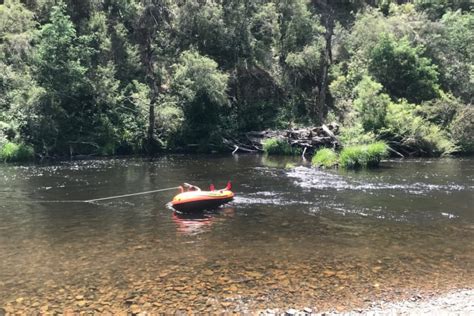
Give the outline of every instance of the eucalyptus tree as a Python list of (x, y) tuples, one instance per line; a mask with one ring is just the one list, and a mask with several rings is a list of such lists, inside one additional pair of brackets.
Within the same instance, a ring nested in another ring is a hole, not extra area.
[(321, 123), (325, 114), (320, 102), (320, 88), (319, 84), (322, 80), (321, 73), (321, 59), (323, 58), (324, 42), (324, 27), (320, 24), (319, 16), (311, 12), (308, 1), (302, 0), (292, 1), (282, 0), (278, 4), (278, 10), (281, 15), (280, 26), (281, 33), (280, 46), (280, 58), (284, 71), (284, 77), (286, 85), (291, 92), (289, 99), (292, 106), (296, 109), (297, 117), (306, 117), (306, 122), (312, 122)]
[(148, 151), (153, 152), (157, 150), (158, 144), (155, 135), (156, 116), (155, 111), (159, 96), (163, 89), (164, 79), (166, 75), (166, 63), (169, 63), (168, 58), (170, 51), (172, 48), (173, 29), (171, 25), (172, 15), (170, 8), (172, 1), (164, 0), (140, 0), (137, 7), (137, 17), (135, 23), (134, 36), (139, 48), (141, 62), (144, 72), (145, 79), (150, 91), (150, 98), (148, 124), (147, 136), (148, 142)]
[(66, 153), (71, 147), (73, 143), (79, 143), (88, 142), (88, 134), (92, 133), (91, 126), (95, 111), (90, 92), (92, 88), (86, 74), (88, 70), (85, 63), (88, 53), (80, 43), (74, 25), (66, 13), (66, 5), (61, 2), (52, 8), (50, 22), (42, 26), (38, 35), (35, 56), (35, 74), (39, 84), (45, 89), (45, 94), (42, 98), (38, 111), (39, 119), (38, 125), (33, 132), (38, 146), (42, 144), (43, 150), (47, 152), (51, 149), (57, 152)]

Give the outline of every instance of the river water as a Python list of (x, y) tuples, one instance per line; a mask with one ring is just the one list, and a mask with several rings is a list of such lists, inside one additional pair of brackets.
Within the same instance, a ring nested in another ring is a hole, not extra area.
[[(406, 298), (417, 293), (433, 293), (474, 286), (474, 159), (392, 160), (383, 162), (381, 169), (354, 171), (312, 169), (299, 159), (275, 158), (247, 155), (233, 156), (175, 156), (153, 159), (123, 159), (65, 162), (53, 165), (20, 166), (0, 165), (0, 307), (7, 311), (73, 312), (82, 310), (99, 312), (130, 311), (170, 312), (175, 311), (254, 311), (266, 308), (304, 308), (345, 310), (366, 305), (373, 300)], [(210, 182), (222, 188), (228, 180), (232, 180), (236, 199), (220, 210), (192, 216), (174, 213), (167, 204), (176, 192), (172, 191), (93, 203), (64, 203), (59, 201), (89, 199), (176, 186), (183, 182), (189, 182), (205, 188)]]

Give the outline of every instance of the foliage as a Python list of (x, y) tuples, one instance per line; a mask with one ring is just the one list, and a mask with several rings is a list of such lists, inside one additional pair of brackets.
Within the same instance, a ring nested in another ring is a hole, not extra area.
[(22, 162), (30, 160), (34, 158), (34, 151), (32, 147), (24, 144), (17, 144), (10, 142), (6, 142), (0, 149), (0, 160), (7, 162)]
[(388, 95), (381, 93), (382, 85), (374, 81), (369, 76), (364, 76), (354, 90), (357, 96), (354, 102), (354, 107), (357, 112), (363, 127), (365, 131), (376, 131), (383, 127), (385, 118), (387, 105), (390, 103), (390, 98)]
[(329, 168), (335, 166), (338, 162), (338, 156), (334, 150), (328, 148), (324, 148), (319, 150), (318, 150), (312, 158), (312, 165), (317, 166), (323, 166), (327, 168)]
[(381, 159), (388, 156), (388, 146), (383, 142), (377, 142), (372, 144), (364, 145), (358, 145), (345, 147), (341, 152), (339, 158), (339, 162), (341, 166), (345, 168), (376, 167), (379, 165)]
[(405, 98), (411, 102), (418, 102), (432, 99), (437, 96), (437, 88), (438, 76), (437, 67), (431, 63), (429, 59), (421, 56), (423, 52), (420, 47), (412, 47), (406, 37), (399, 40), (383, 33), (377, 44), (370, 53), (369, 71), (387, 90), (389, 94), (396, 98)]
[(454, 118), (458, 112), (463, 106), (462, 102), (451, 94), (442, 92), (439, 98), (435, 99), (422, 103), (419, 111), (420, 115), (427, 119), (429, 121), (443, 128), (447, 128)]
[(448, 155), (458, 150), (454, 143), (449, 138), (446, 132), (436, 125), (429, 122), (421, 116), (416, 115), (417, 107), (407, 102), (397, 103), (390, 103), (387, 109), (386, 126), (382, 132), (385, 138), (397, 142), (408, 154), (412, 154), (421, 151), (422, 154), (430, 156)]
[(220, 149), (223, 134), (321, 123), (328, 120), (328, 112), (343, 125), (341, 139), (344, 145), (365, 144), (381, 139), (407, 154), (437, 155), (458, 150), (471, 152), (470, 123), (470, 107), (473, 103), (474, 15), (470, 1), (391, 1), (227, 0), (147, 1), (131, 0), (121, 1), (9, 0), (0, 6), (0, 143), (31, 144), (37, 155), (62, 157), (72, 154), (107, 154), (152, 153), (156, 147)]
[(459, 97), (466, 103), (474, 103), (474, 67), (473, 63), (474, 57), (474, 13), (463, 13), (460, 11), (454, 11), (448, 12), (442, 16), (441, 20), (429, 23), (425, 41), (429, 53), (438, 66), (440, 75), (440, 82), (443, 88), (452, 92), (455, 96)]
[(194, 142), (198, 138), (202, 140), (209, 138), (212, 134), (214, 127), (219, 125), (221, 118), (221, 112), (227, 104), (227, 84), (228, 76), (219, 70), (216, 62), (193, 51), (182, 52), (179, 62), (175, 67), (173, 78), (173, 90), (178, 97), (179, 103), (184, 114), (183, 138)]
[(366, 133), (361, 123), (356, 121), (349, 126), (343, 126), (340, 133), (339, 138), (343, 146), (349, 146), (354, 145), (367, 144), (372, 143), (376, 141), (376, 135), (372, 132), (368, 132)]
[(443, 0), (432, 0), (428, 1), (424, 0), (415, 0), (414, 2), (417, 9), (425, 12), (433, 19), (438, 19), (451, 10), (453, 12), (458, 10), (460, 11), (462, 10), (468, 12), (474, 10), (474, 4), (469, 0), (459, 0), (455, 1)]
[(283, 139), (275, 138), (269, 138), (264, 141), (262, 145), (263, 145), (263, 151), (269, 155), (294, 155), (299, 153), (289, 144), (284, 140)]
[(450, 130), (452, 134), (454, 142), (458, 145), (463, 152), (470, 153), (474, 153), (474, 108), (471, 106), (466, 106), (461, 109), (458, 112), (451, 123)]

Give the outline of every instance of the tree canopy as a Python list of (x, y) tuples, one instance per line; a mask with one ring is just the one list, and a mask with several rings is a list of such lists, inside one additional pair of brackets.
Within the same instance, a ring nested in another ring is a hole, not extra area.
[[(416, 146), (422, 149), (416, 153), (472, 152), (472, 108), (474, 80), (474, 14), (470, 1), (382, 1), (268, 0), (246, 1), (235, 0), (183, 1), (155, 0), (60, 1), (44, 0), (6, 0), (0, 7), (0, 147), (15, 144), (40, 157), (91, 154), (105, 155), (155, 152), (159, 150), (217, 150), (224, 135), (252, 130), (308, 125), (336, 121), (343, 125), (343, 139), (384, 139), (411, 153)], [(403, 128), (394, 122), (399, 119), (405, 120), (408, 126)], [(418, 137), (411, 148), (407, 141), (410, 137)]]

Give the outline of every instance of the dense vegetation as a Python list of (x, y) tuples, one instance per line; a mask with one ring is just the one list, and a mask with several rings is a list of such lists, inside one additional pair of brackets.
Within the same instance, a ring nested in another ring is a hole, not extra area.
[(382, 140), (401, 154), (438, 155), (474, 151), (474, 62), (474, 15), (471, 1), (312, 0), (207, 0), (81, 0), (6, 0), (0, 8), (0, 153), (3, 160), (25, 159), (34, 153), (41, 157), (83, 154), (104, 154), (153, 153), (163, 149), (178, 150), (220, 150), (222, 135), (260, 129), (287, 127), (337, 121), (343, 126), (341, 138), (345, 145), (357, 145)]

